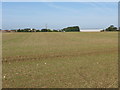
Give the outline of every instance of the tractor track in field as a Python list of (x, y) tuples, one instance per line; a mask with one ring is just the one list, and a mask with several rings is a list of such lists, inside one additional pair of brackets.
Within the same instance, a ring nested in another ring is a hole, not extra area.
[(53, 52), (53, 54), (49, 54), (37, 55), (33, 55), (19, 56), (14, 56), (4, 57), (2, 58), (2, 62), (7, 62), (16, 61), (20, 61), (35, 60), (41, 60), (51, 58), (63, 58), (70, 57), (68, 58), (72, 57), (76, 57), (90, 55), (96, 55), (110, 53), (118, 53), (118, 50), (116, 49), (110, 49), (108, 50), (102, 50), (98, 51), (86, 52), (77, 52), (79, 51), (75, 52), (71, 52), (73, 53), (69, 52), (64, 54), (62, 53), (58, 53), (54, 54)]

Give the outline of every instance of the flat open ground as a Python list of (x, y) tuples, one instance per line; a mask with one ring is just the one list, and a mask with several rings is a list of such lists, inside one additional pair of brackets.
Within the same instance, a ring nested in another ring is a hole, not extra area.
[(3, 33), (3, 84), (3, 88), (37, 88), (117, 88), (118, 86), (118, 33), (116, 32), (68, 32), (70, 33), (62, 32), (42, 32), (38, 33)]

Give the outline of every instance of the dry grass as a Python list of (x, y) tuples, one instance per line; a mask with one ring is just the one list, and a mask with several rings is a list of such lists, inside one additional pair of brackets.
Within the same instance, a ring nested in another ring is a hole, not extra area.
[(20, 88), (18, 87), (26, 88), (24, 87), (31, 88), (84, 88), (116, 88), (118, 83), (117, 84), (118, 78), (117, 62), (118, 58), (118, 33), (116, 32), (99, 32), (91, 33), (85, 32), (79, 33), (74, 32), (70, 33), (55, 32), (43, 33), (45, 32), (39, 33), (3, 33), (3, 87), (6, 88)]

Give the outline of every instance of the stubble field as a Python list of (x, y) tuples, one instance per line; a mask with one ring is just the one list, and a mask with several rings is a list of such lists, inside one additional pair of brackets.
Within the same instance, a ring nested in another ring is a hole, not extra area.
[(3, 66), (3, 72), (2, 76), (3, 84), (3, 88), (117, 88), (118, 84), (118, 33), (116, 32), (68, 32), (70, 33), (64, 32), (42, 32), (38, 33), (3, 33), (2, 36), (2, 44), (3, 62), (2, 60)]

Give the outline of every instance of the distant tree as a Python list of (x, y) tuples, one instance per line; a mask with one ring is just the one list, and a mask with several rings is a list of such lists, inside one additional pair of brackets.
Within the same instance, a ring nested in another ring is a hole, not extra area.
[(26, 28), (24, 29), (18, 29), (17, 32), (37, 32), (35, 31), (39, 32), (37, 30), (33, 28), (34, 29)]
[(30, 28), (27, 28), (23, 29), (23, 32), (31, 32), (31, 29)]
[(21, 32), (21, 29), (18, 29), (17, 32)]
[(106, 31), (117, 31), (117, 27), (114, 27), (114, 25), (110, 25), (107, 29), (106, 27)]
[(52, 30), (51, 29), (47, 29), (47, 32), (52, 32)]
[(47, 32), (47, 29), (41, 29), (41, 32)]
[(25, 32), (24, 29), (21, 29), (21, 32)]
[(80, 30), (81, 29), (77, 26), (75, 26), (71, 27), (64, 28), (60, 31), (71, 32), (79, 32)]
[(53, 32), (58, 32), (58, 30), (53, 30)]
[(31, 31), (32, 32), (36, 32), (36, 29), (33, 28)]
[(36, 32), (40, 32), (40, 30), (36, 30)]
[(41, 32), (52, 32), (52, 30), (50, 29), (41, 29)]

